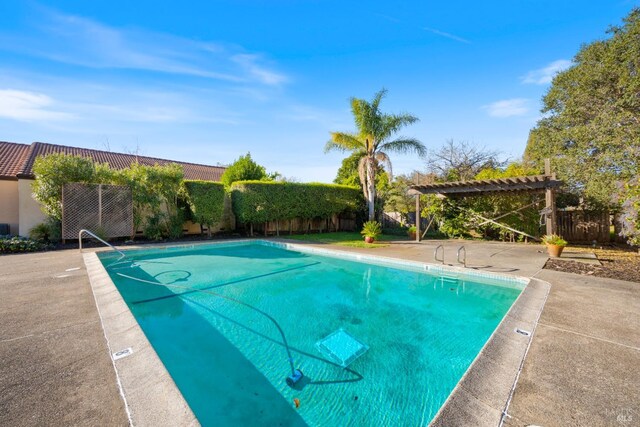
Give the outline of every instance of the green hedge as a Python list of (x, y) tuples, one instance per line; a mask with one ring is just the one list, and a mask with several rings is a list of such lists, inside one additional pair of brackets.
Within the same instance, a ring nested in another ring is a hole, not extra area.
[(31, 252), (45, 250), (50, 246), (42, 242), (26, 238), (15, 236), (0, 236), (0, 254), (12, 253)]
[(233, 211), (238, 221), (244, 223), (257, 223), (270, 221), (287, 220), (298, 218), (303, 219), (328, 218), (333, 215), (358, 208), (360, 191), (357, 187), (329, 184), (308, 184), (284, 182), (244, 181), (238, 181), (233, 184), (231, 188)]
[(225, 189), (223, 183), (189, 180), (185, 180), (184, 185), (187, 201), (192, 212), (194, 221), (207, 226), (209, 237), (211, 234), (211, 227), (221, 221), (223, 216), (224, 206)]

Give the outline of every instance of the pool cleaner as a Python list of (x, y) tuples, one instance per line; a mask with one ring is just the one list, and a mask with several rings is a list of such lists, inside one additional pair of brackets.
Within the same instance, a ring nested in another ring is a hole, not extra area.
[[(179, 285), (172, 283), (168, 283), (164, 284), (143, 279), (117, 272), (116, 274), (122, 277), (139, 282), (152, 285), (187, 290), (185, 293), (198, 292), (215, 296), (241, 305), (251, 309), (261, 314), (273, 323), (279, 332), (281, 336), (283, 344), (286, 350), (291, 371), (291, 375), (287, 376), (285, 381), (288, 386), (293, 388), (304, 376), (301, 370), (294, 367), (294, 363), (290, 348), (283, 330), (275, 318), (266, 312), (252, 305), (237, 299), (205, 289), (199, 289), (187, 286)], [(173, 271), (166, 271), (155, 276), (156, 277), (162, 274), (170, 273)]]
[(286, 383), (288, 386), (293, 388), (304, 376), (301, 370), (297, 369), (294, 369), (291, 361), (292, 372), (293, 373), (286, 378)]

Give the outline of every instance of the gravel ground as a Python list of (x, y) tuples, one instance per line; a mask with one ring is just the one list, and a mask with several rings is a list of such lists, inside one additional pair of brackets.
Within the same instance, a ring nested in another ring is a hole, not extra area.
[(588, 252), (595, 253), (598, 259), (602, 264), (601, 266), (566, 260), (550, 258), (547, 262), (544, 268), (564, 272), (610, 278), (640, 283), (640, 254), (637, 249), (633, 249), (624, 247), (611, 247), (595, 248), (587, 246), (583, 247), (571, 246), (570, 249), (576, 252)]

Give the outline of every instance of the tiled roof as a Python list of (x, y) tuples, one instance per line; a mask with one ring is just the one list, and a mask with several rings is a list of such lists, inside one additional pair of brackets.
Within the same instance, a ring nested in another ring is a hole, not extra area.
[(13, 143), (0, 141), (0, 179), (17, 179), (16, 176), (21, 168), (29, 151), (30, 146), (26, 144)]
[[(212, 181), (218, 181), (225, 170), (225, 167), (204, 165), (136, 155), (57, 145), (38, 142), (34, 142), (30, 145), (8, 143), (0, 143), (0, 165), (5, 163), (5, 157), (1, 144), (8, 144), (23, 147), (24, 153), (19, 159), (15, 151), (9, 152), (6, 157), (10, 157), (6, 162), (14, 165), (10, 171), (13, 177), (26, 178), (34, 178), (33, 167), (35, 159), (39, 156), (44, 156), (55, 153), (62, 153), (87, 157), (98, 163), (108, 163), (113, 169), (124, 169), (135, 163), (152, 166), (156, 164), (163, 165), (174, 163), (182, 165), (185, 179)], [(4, 168), (0, 166), (0, 170), (4, 174)]]

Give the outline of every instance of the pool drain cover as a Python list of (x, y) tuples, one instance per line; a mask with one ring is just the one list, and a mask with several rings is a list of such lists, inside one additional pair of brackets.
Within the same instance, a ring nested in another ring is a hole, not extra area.
[(316, 343), (316, 348), (327, 358), (345, 368), (369, 349), (369, 347), (345, 331), (341, 328)]

